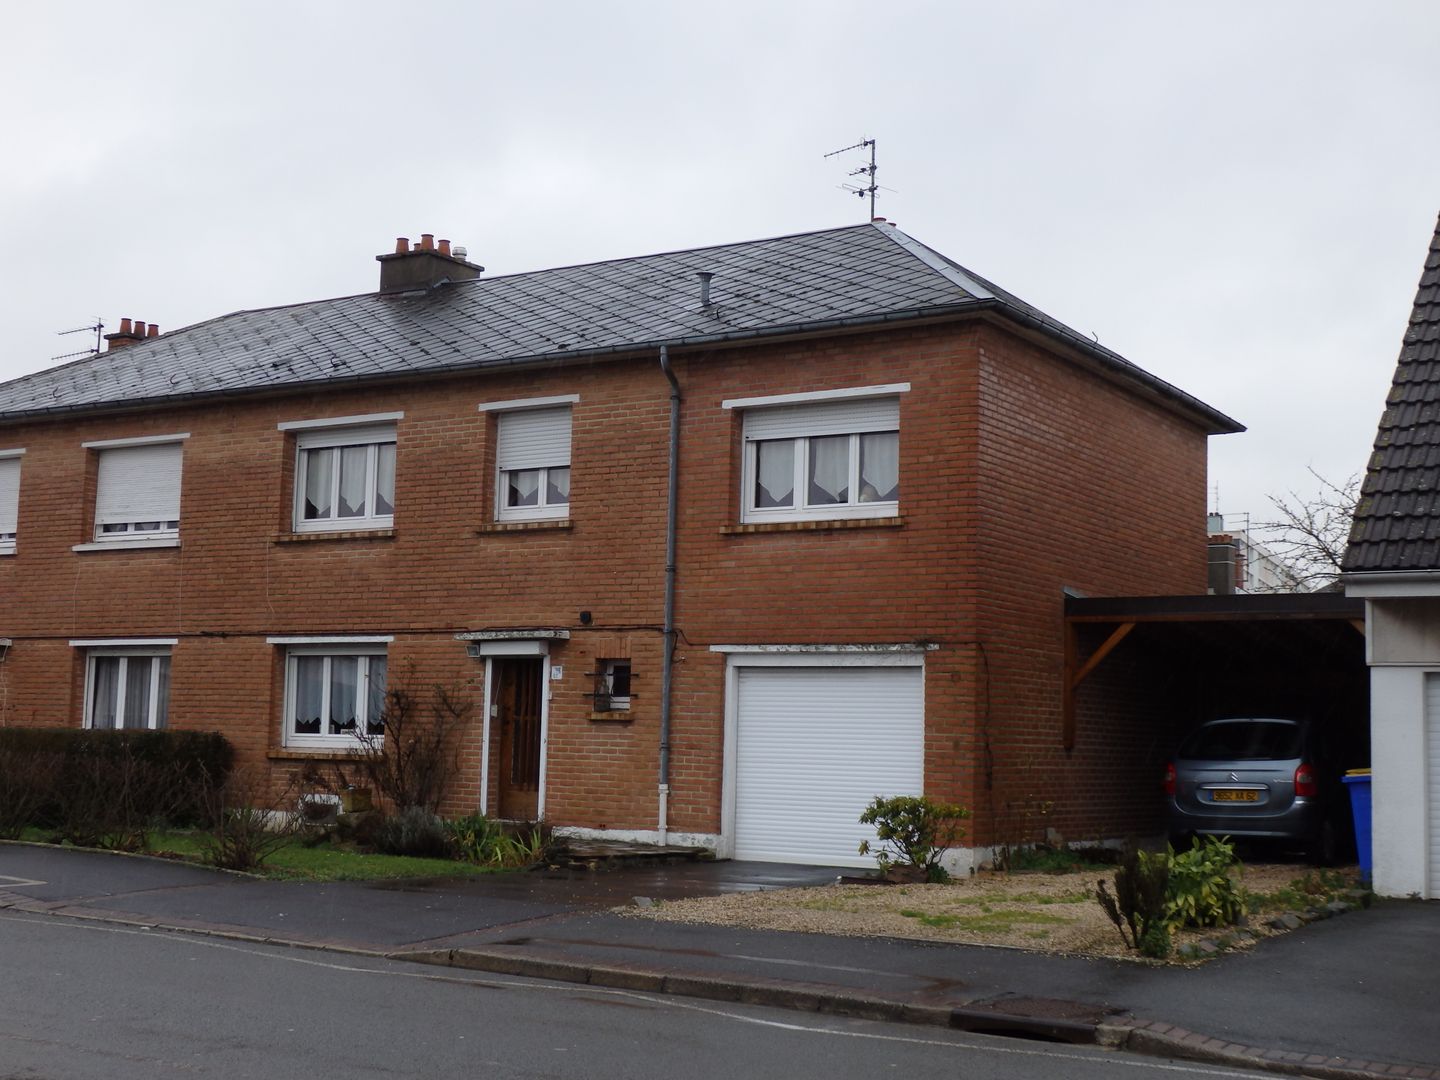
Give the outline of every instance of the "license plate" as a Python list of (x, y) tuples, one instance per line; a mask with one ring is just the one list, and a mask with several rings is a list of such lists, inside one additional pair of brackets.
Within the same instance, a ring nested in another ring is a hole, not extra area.
[(1217, 789), (1212, 792), (1212, 799), (1216, 802), (1257, 802), (1259, 797), (1259, 792), (1255, 790), (1237, 789)]

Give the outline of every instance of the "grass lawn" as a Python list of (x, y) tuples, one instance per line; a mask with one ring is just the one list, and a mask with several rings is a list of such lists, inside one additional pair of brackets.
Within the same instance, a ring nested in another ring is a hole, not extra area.
[[(326, 881), (352, 881), (474, 876), (498, 872), (492, 868), (461, 861), (364, 853), (331, 844), (308, 848), (295, 839), (273, 852), (256, 873), (269, 878)], [(203, 863), (202, 835), (185, 831), (168, 831), (152, 833), (148, 850), (149, 854)], [(28, 829), (21, 839), (36, 842), (49, 842), (51, 834), (44, 830)]]

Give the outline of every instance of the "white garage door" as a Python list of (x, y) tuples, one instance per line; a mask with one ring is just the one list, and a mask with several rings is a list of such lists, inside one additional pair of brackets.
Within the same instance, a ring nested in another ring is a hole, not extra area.
[(1426, 676), (1426, 791), (1428, 850), (1427, 884), (1429, 898), (1440, 898), (1440, 676), (1432, 675)]
[(916, 667), (740, 667), (737, 673), (735, 827), (735, 858), (843, 866), (874, 866), (873, 856), (859, 856), (857, 846), (874, 831), (857, 820), (873, 797), (922, 793), (924, 728), (922, 668)]

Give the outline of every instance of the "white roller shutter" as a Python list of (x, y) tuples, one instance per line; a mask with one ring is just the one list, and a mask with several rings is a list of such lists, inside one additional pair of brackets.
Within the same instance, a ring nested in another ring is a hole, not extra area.
[(751, 442), (779, 438), (832, 435), (899, 430), (899, 397), (884, 397), (845, 400), (832, 402), (760, 408), (746, 411), (744, 422), (745, 439)]
[(1440, 676), (1428, 675), (1425, 682), (1426, 714), (1426, 811), (1428, 862), (1426, 876), (1429, 898), (1440, 898)]
[(17, 533), (19, 486), (21, 459), (17, 457), (0, 458), (0, 534)]
[(104, 449), (100, 453), (97, 485), (96, 526), (119, 523), (179, 520), (182, 443), (176, 442)]
[(497, 441), (497, 465), (501, 471), (569, 466), (571, 454), (571, 410), (569, 406), (504, 413), (500, 414)]
[(859, 842), (874, 835), (857, 818), (876, 795), (922, 794), (924, 729), (922, 668), (916, 667), (817, 667), (795, 668), (741, 667), (737, 673), (735, 793), (735, 858), (842, 866), (874, 866), (873, 857), (858, 855)]

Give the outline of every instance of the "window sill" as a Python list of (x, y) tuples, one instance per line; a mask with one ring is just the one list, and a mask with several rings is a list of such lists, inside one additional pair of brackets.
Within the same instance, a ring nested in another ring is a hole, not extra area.
[(588, 719), (594, 723), (627, 724), (632, 723), (634, 718), (629, 710), (613, 710), (609, 711), (592, 711)]
[(355, 760), (361, 751), (357, 748), (353, 750), (287, 747), (279, 749), (271, 749), (266, 752), (266, 757), (271, 760), (290, 761), (333, 761), (342, 762)]
[(72, 546), (72, 552), (84, 553), (105, 551), (180, 548), (181, 542), (177, 536), (159, 539), (133, 539), (91, 542)]
[(294, 532), (276, 534), (271, 539), (276, 543), (300, 543), (345, 540), (380, 539), (388, 540), (396, 538), (397, 532), (393, 527), (373, 529), (338, 531)]
[(744, 535), (760, 533), (807, 532), (872, 528), (898, 528), (904, 525), (904, 518), (900, 516), (891, 517), (827, 519), (753, 523), (725, 526), (719, 530), (721, 535)]
[(488, 523), (477, 528), (476, 535), (484, 535), (494, 533), (531, 531), (542, 530), (568, 530), (572, 528), (572, 521), (568, 518), (561, 519), (543, 519), (519, 521), (507, 521)]

